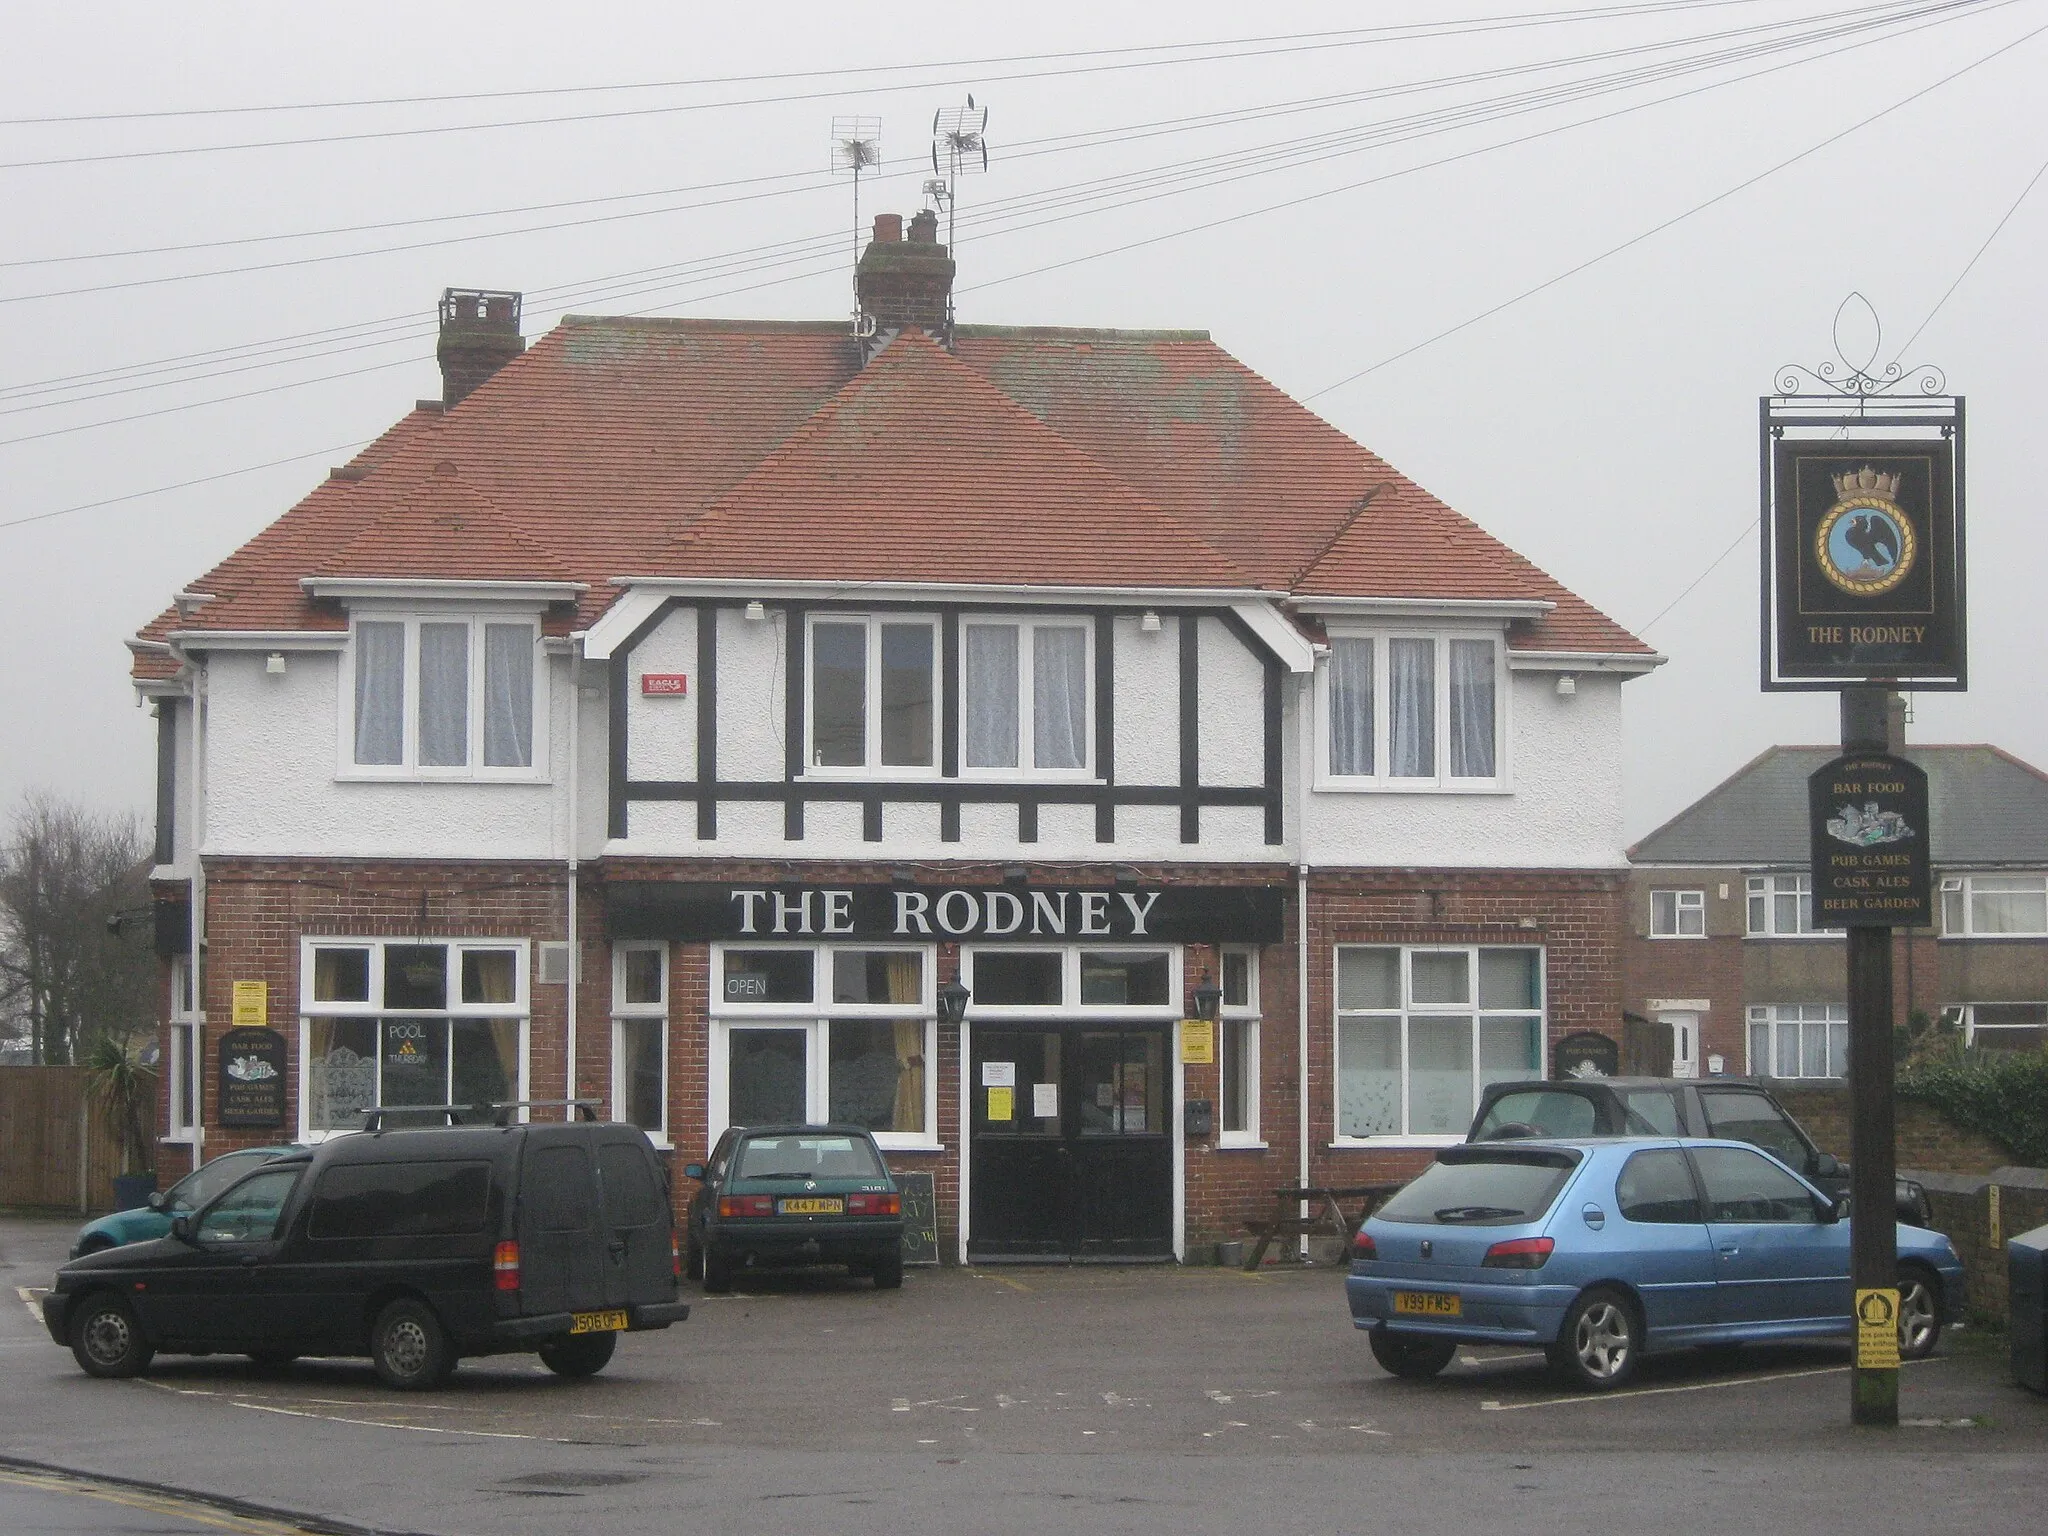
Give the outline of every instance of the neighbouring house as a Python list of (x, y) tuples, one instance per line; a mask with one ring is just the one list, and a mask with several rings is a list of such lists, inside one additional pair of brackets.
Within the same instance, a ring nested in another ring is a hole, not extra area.
[[(1811, 897), (1807, 779), (1840, 749), (1780, 746), (1768, 750), (1631, 848), (1626, 965), (1627, 1008), (1667, 1031), (1673, 1074), (1742, 1073), (1785, 1079), (1841, 1078), (1847, 1063), (1846, 961), (1843, 934), (1814, 929)], [(1928, 774), (1936, 926), (1897, 932), (1894, 939), (1894, 1000), (1899, 1024), (1916, 1012), (1952, 1023), (1972, 1047), (2037, 1050), (2048, 1044), (2048, 775), (1993, 745), (1907, 745), (1896, 748)]]
[[(166, 1135), (184, 1158), (256, 1141), (346, 1133), (371, 1106), (590, 1098), (692, 1161), (730, 1124), (828, 1118), (872, 1127), (898, 1171), (929, 1174), (943, 1257), (1189, 1255), (1271, 1210), (1274, 1188), (1402, 1175), (1467, 1126), (1483, 1082), (1544, 1073), (1555, 1039), (1620, 1025), (1626, 861), (1621, 830), (1622, 684), (1660, 662), (1653, 650), (1198, 333), (956, 326), (950, 257), (928, 214), (880, 217), (858, 269), (863, 324), (571, 317), (527, 347), (516, 294), (449, 291), (442, 302), (443, 399), (424, 402), (204, 578), (133, 641), (135, 679), (160, 719), (156, 900), (168, 981)], [(278, 1032), (283, 1094), (237, 1082), (223, 1112), (222, 1041), (237, 1018)]]

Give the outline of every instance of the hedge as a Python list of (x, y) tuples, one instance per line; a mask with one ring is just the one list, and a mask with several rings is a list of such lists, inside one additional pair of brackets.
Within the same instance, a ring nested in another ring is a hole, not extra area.
[(1939, 1109), (1953, 1123), (1984, 1134), (2010, 1151), (2019, 1166), (2048, 1167), (2048, 1052), (1970, 1052), (1942, 1060), (1915, 1062), (1902, 1069), (1897, 1080), (1897, 1097), (1927, 1103)]

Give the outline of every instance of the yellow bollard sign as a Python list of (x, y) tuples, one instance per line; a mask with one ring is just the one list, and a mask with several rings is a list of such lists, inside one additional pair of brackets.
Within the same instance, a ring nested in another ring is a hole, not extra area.
[(1856, 1326), (1855, 1364), (1858, 1369), (1895, 1370), (1900, 1367), (1898, 1334), (1899, 1292), (1896, 1288), (1857, 1289), (1854, 1307)]

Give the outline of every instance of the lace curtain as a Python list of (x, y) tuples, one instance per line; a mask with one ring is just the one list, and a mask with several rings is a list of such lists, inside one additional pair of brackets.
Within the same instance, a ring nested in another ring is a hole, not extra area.
[(1333, 775), (1369, 776), (1375, 772), (1374, 755), (1373, 640), (1358, 638), (1333, 639), (1330, 677), (1329, 770)]
[(965, 761), (969, 768), (1015, 768), (1018, 763), (1019, 733), (1019, 630), (1015, 625), (968, 625), (965, 632), (966, 724)]
[(534, 634), (527, 625), (485, 625), (484, 764), (489, 767), (527, 767), (532, 765)]
[(464, 766), (468, 758), (468, 730), (469, 628), (468, 624), (422, 623), (419, 627), (419, 761), (422, 766), (439, 767)]
[(1495, 651), (1491, 641), (1453, 640), (1450, 646), (1450, 720), (1451, 776), (1466, 778), (1492, 778), (1495, 774)]
[(1434, 641), (1423, 639), (1394, 639), (1389, 642), (1390, 704), (1390, 775), (1394, 777), (1434, 777), (1436, 772), (1434, 726), (1435, 722)]
[(354, 637), (355, 763), (366, 765), (397, 765), (403, 761), (402, 720), (404, 681), (405, 628), (403, 624), (368, 622), (357, 625)]
[(1033, 634), (1033, 695), (1034, 763), (1037, 768), (1072, 769), (1083, 767), (1086, 757), (1087, 700), (1086, 633), (1079, 627), (1037, 627)]

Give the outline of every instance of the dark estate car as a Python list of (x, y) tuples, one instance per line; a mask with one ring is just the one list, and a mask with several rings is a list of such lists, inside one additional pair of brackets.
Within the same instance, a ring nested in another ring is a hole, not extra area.
[(899, 1288), (903, 1277), (901, 1195), (871, 1134), (863, 1127), (843, 1125), (782, 1125), (730, 1128), (717, 1142), (706, 1164), (688, 1164), (684, 1174), (701, 1182), (686, 1212), (686, 1265), (711, 1294), (729, 1291), (736, 1268), (781, 1264), (845, 1264), (853, 1273), (871, 1273), (878, 1288)]
[(304, 1355), (368, 1355), (385, 1384), (406, 1389), (437, 1386), (463, 1357), (532, 1350), (557, 1374), (583, 1377), (603, 1368), (621, 1331), (665, 1328), (689, 1315), (678, 1295), (679, 1264), (664, 1171), (644, 1133), (631, 1126), (590, 1122), (380, 1130), (340, 1138), (263, 1163), (191, 1215), (175, 1216), (169, 1236), (86, 1255), (63, 1266), (43, 1304), (46, 1326), (92, 1376), (140, 1374), (155, 1353), (241, 1353), (273, 1365)]
[[(1467, 1141), (1475, 1142), (1539, 1136), (1565, 1138), (1654, 1135), (1689, 1138), (1722, 1138), (1746, 1142), (1776, 1157), (1837, 1202), (1847, 1201), (1849, 1167), (1821, 1150), (1759, 1080), (1741, 1078), (1679, 1079), (1651, 1077), (1595, 1077), (1494, 1083), (1486, 1086)], [(1923, 1187), (1913, 1180), (1899, 1179), (1896, 1188), (1896, 1220), (1912, 1227), (1932, 1227), (1932, 1209)]]

